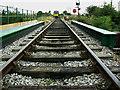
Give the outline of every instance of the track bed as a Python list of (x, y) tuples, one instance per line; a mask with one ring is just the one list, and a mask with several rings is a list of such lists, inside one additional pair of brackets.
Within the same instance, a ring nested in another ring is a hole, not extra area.
[[(3, 60), (8, 60), (6, 64), (1, 69), (2, 76), (3, 86), (4, 89), (13, 90), (26, 90), (55, 89), (57, 90), (60, 89), (64, 90), (69, 89), (74, 89), (78, 90), (83, 89), (87, 89), (91, 90), (96, 89), (119, 89), (120, 87), (120, 82), (118, 77), (117, 76), (120, 71), (120, 67), (106, 66), (101, 60), (113, 58), (111, 57), (113, 56), (105, 54), (101, 55), (97, 53), (101, 51), (102, 47), (97, 47), (95, 42), (90, 42), (90, 39), (85, 37), (82, 33), (78, 36), (70, 27), (67, 23), (58, 19), (49, 24), (46, 28), (39, 33), (30, 37), (21, 44), (22, 47), (17, 47), (12, 50), (16, 53), (14, 56), (8, 55), (7, 57), (3, 56)], [(93, 45), (94, 47), (89, 48), (88, 45)]]

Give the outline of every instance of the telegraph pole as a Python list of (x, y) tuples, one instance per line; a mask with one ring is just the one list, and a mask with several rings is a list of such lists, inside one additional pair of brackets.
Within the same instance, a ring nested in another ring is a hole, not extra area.
[(78, 10), (78, 17), (80, 17), (79, 11), (80, 9), (80, 1), (78, 0), (78, 2), (76, 2), (76, 6), (78, 7), (76, 7)]

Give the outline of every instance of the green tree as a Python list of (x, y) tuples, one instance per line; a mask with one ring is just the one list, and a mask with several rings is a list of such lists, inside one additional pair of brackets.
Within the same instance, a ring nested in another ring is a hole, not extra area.
[(51, 11), (48, 12), (51, 14)]
[(99, 17), (93, 17), (91, 20), (92, 25), (97, 27), (109, 30), (113, 29), (112, 28), (113, 23), (110, 16), (103, 16)]
[(113, 28), (120, 29), (120, 11), (117, 12), (117, 10), (112, 17), (113, 18), (111, 18), (114, 23)]
[(98, 7), (96, 7), (92, 13), (92, 15), (96, 16), (99, 17), (97, 16), (102, 16), (102, 9)]
[(120, 27), (120, 10), (118, 13), (118, 23)]
[(43, 14), (43, 12), (42, 11), (38, 11), (37, 16), (38, 17), (42, 16)]
[(5, 15), (5, 10), (3, 8), (2, 15)]
[(107, 4), (105, 3), (102, 9), (102, 15), (105, 16), (113, 16), (115, 12), (115, 8), (110, 5), (112, 4)]
[(82, 17), (77, 19), (77, 20), (88, 24), (92, 24), (94, 26), (105, 29), (115, 31), (113, 30), (120, 31), (120, 11), (116, 11), (114, 7), (110, 4), (103, 3), (105, 4), (101, 7), (93, 6), (91, 6), (87, 7), (86, 11), (88, 12), (83, 16), (85, 17), (80, 16)]
[[(9, 15), (16, 15), (16, 12), (10, 12), (9, 10)], [(18, 14), (20, 13), (19, 11)]]
[(52, 15), (48, 12), (45, 12), (44, 15), (45, 16), (49, 16)]
[(63, 11), (63, 14), (67, 15), (69, 13), (66, 11), (67, 10)]
[(93, 11), (94, 12), (96, 8), (99, 8), (96, 6), (89, 6), (89, 8), (88, 6), (86, 10), (89, 16), (93, 15)]

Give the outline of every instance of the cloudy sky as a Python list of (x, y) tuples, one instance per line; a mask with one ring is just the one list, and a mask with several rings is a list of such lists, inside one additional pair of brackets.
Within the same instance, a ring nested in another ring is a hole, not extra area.
[[(76, 6), (75, 7), (75, 2), (79, 0), (0, 0), (0, 5), (11, 6), (17, 7), (22, 9), (26, 9), (36, 11), (36, 12), (42, 10), (40, 11), (47, 12), (50, 10), (53, 12), (55, 10), (59, 10), (60, 12), (60, 13), (64, 11), (64, 10), (68, 10), (67, 11), (72, 13), (72, 11)], [(81, 3), (80, 8), (81, 8), (80, 13), (85, 13), (86, 8), (91, 5), (94, 5), (99, 6), (103, 5), (104, 2), (110, 3), (112, 1), (110, 0), (80, 0)], [(113, 0), (113, 5), (116, 9), (117, 11), (118, 9), (118, 3), (120, 0)]]

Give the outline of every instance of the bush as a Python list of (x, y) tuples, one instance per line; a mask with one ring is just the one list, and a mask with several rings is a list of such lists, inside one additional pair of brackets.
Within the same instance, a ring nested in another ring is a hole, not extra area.
[(93, 26), (105, 29), (112, 31), (120, 31), (120, 11), (116, 11), (114, 7), (111, 7), (111, 4), (109, 4), (103, 3), (105, 4), (101, 7), (93, 6), (89, 6), (87, 9), (87, 13), (83, 14), (86, 16), (81, 16), (80, 18), (76, 18), (76, 20), (84, 23), (93, 25)]
[(107, 16), (103, 16), (101, 17), (93, 17), (91, 20), (92, 25), (97, 27), (109, 30), (113, 29), (112, 28), (113, 23), (114, 24), (111, 19), (111, 17)]
[(88, 24), (90, 24), (90, 21), (88, 17), (82, 16), (79, 18), (78, 16), (76, 19), (77, 21), (82, 22)]
[(92, 25), (96, 27), (103, 28), (101, 29), (106, 29), (111, 31), (112, 29), (112, 25), (114, 25), (114, 21), (113, 23), (110, 16), (104, 16), (98, 17), (92, 16), (94, 17), (89, 17), (81, 16), (80, 18), (76, 18), (77, 21), (81, 22)]

